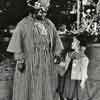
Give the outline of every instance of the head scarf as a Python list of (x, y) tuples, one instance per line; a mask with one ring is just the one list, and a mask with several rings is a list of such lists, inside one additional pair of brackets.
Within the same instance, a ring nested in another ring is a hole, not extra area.
[(44, 11), (47, 11), (50, 4), (50, 0), (40, 0), (36, 1), (32, 0), (27, 0), (27, 4), (29, 7), (33, 7), (35, 9), (39, 10), (40, 9)]

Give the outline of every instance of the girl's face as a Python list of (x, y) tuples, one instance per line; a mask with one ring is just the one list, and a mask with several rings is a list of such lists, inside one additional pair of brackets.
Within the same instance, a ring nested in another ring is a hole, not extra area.
[(79, 49), (80, 45), (80, 41), (78, 39), (74, 37), (73, 40), (72, 45), (72, 49), (76, 50)]

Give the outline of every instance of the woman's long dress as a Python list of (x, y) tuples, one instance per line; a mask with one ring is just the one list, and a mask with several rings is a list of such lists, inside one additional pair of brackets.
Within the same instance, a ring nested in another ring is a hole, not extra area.
[(25, 18), (17, 25), (15, 32), (12, 37), (11, 41), (8, 48), (8, 51), (15, 53), (19, 53), (20, 51), (20, 58), (22, 54), (25, 60), (25, 71), (22, 73), (21, 74), (17, 68), (19, 66), (16, 66), (16, 69), (14, 79), (13, 96), (13, 100), (54, 100), (55, 91), (57, 83), (56, 83), (57, 81), (56, 68), (53, 63), (53, 56), (55, 52), (56, 51), (61, 50), (63, 47), (61, 42), (59, 38), (56, 33), (54, 26), (49, 20), (40, 21), (34, 20), (30, 17), (29, 16)]

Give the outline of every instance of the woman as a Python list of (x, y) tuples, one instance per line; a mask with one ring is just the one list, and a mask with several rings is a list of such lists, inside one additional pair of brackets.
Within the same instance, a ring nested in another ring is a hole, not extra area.
[(13, 100), (52, 100), (56, 99), (54, 97), (56, 85), (56, 67), (54, 67), (53, 59), (54, 55), (58, 55), (63, 48), (61, 41), (56, 32), (56, 29), (54, 25), (50, 20), (45, 18), (47, 10), (49, 5), (49, 1), (47, 0), (41, 0), (34, 3), (33, 1), (27, 1), (28, 6), (30, 10), (29, 11), (29, 15), (23, 19), (19, 22), (12, 37), (9, 45), (7, 51), (14, 53), (16, 62), (17, 62), (16, 67), (16, 69), (14, 79), (13, 96)]

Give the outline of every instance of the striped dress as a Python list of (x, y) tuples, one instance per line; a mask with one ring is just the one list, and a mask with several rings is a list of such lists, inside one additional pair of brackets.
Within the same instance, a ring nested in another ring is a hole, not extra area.
[(33, 19), (33, 18), (29, 16), (25, 18), (20, 22), (19, 22), (12, 37), (9, 45), (7, 51), (15, 53), (21, 55), (18, 55), (19, 58), (23, 57), (25, 60), (25, 71), (22, 73), (20, 73), (17, 67), (19, 66), (17, 64), (14, 78), (13, 95), (13, 100), (55, 100), (55, 91), (57, 83), (57, 77), (56, 68), (53, 63), (53, 55), (57, 52), (63, 49), (62, 43), (61, 42), (56, 32), (56, 30), (54, 26), (50, 20), (46, 19), (42, 21), (36, 20), (38, 19)]

